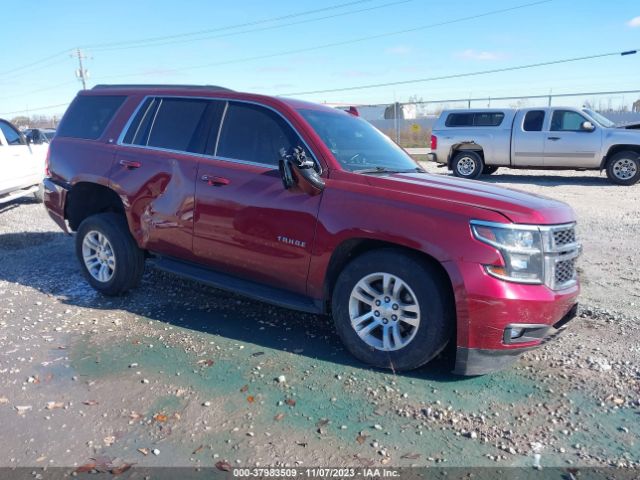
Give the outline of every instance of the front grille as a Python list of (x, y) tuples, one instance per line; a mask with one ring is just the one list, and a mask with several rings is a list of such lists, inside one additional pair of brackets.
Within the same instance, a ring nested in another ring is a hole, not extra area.
[(568, 244), (572, 244), (576, 242), (575, 228), (573, 226), (571, 227), (560, 230), (554, 230), (553, 235), (554, 243), (556, 247), (561, 247)]
[(551, 243), (547, 255), (547, 265), (549, 269), (547, 273), (547, 283), (552, 289), (557, 290), (569, 287), (575, 283), (577, 279), (576, 267), (577, 265), (577, 258), (582, 250), (577, 240), (575, 230), (575, 225), (563, 225), (549, 228), (551, 235)]
[(576, 279), (576, 260), (574, 257), (573, 259), (565, 260), (558, 261), (555, 266), (555, 282), (556, 286), (561, 286)]

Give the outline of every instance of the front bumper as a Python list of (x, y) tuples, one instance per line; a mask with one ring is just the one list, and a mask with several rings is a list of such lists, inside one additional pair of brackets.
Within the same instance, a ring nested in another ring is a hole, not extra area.
[(65, 218), (64, 209), (68, 188), (65, 186), (61, 185), (50, 178), (46, 178), (43, 180), (44, 192), (44, 205), (49, 215), (58, 226), (66, 233), (70, 233)]
[[(538, 344), (529, 346), (504, 349), (491, 349), (458, 347), (456, 353), (456, 361), (453, 374), (469, 376), (482, 375), (504, 369), (517, 361), (522, 353), (536, 348), (553, 339), (563, 331), (568, 323), (577, 315), (578, 304), (576, 303), (571, 308), (559, 321), (552, 325), (534, 324), (517, 324), (518, 327), (529, 328), (529, 334), (523, 339), (527, 343), (536, 342)], [(511, 328), (516, 328), (515, 324), (505, 327), (503, 337), (505, 344), (509, 344), (508, 333)], [(517, 343), (510, 343), (510, 345), (517, 345)]]

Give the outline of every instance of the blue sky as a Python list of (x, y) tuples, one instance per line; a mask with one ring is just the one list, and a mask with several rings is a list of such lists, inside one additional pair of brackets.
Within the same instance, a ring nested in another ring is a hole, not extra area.
[[(481, 16), (489, 12), (535, 2), (531, 0), (470, 1), (466, 0), (296, 0), (219, 2), (203, 0), (112, 0), (100, 2), (87, 0), (44, 0), (22, 5), (20, 14), (4, 20), (0, 35), (4, 48), (0, 54), (0, 115), (10, 118), (18, 114), (54, 114), (63, 112), (65, 107), (41, 108), (70, 102), (80, 85), (73, 75), (78, 62), (68, 55), (73, 48), (81, 46), (90, 58), (84, 61), (90, 73), (89, 86), (99, 83), (180, 83), (217, 84), (240, 90), (271, 94), (283, 94), (398, 81), (507, 67), (586, 55), (640, 48), (640, 2), (636, 0), (554, 0), (506, 12)], [(341, 103), (384, 103), (407, 100), (412, 95), (428, 99), (537, 94), (583, 91), (640, 89), (640, 54), (624, 57), (613, 57), (512, 72), (380, 88), (299, 96), (308, 100)], [(477, 17), (390, 36), (385, 34), (464, 18)], [(325, 10), (284, 20), (265, 22), (261, 20), (321, 9)], [(373, 36), (378, 38), (323, 48), (318, 47)], [(153, 37), (170, 37), (141, 46), (136, 41)], [(258, 22), (238, 29), (230, 26)], [(185, 35), (196, 31), (207, 31), (197, 35)], [(628, 104), (640, 94), (626, 98)]]

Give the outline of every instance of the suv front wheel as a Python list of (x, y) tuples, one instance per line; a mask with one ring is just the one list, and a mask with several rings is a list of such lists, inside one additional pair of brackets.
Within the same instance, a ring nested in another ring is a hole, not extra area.
[(365, 253), (349, 263), (338, 277), (332, 299), (332, 312), (337, 332), (347, 349), (356, 357), (366, 363), (379, 368), (388, 368), (398, 371), (414, 369), (433, 359), (446, 345), (450, 338), (455, 318), (450, 292), (443, 286), (443, 278), (436, 269), (419, 258), (393, 249), (382, 249)]
[(452, 166), (453, 174), (458, 177), (470, 179), (476, 179), (483, 173), (484, 167), (484, 163), (481, 156), (477, 153), (473, 151), (462, 151), (455, 156), (452, 162)]
[(85, 276), (93, 288), (106, 295), (112, 296), (119, 295), (138, 285), (142, 276), (144, 268), (144, 252), (139, 249), (129, 231), (126, 219), (121, 215), (113, 213), (103, 213), (88, 217), (79, 226), (76, 237), (76, 252)]

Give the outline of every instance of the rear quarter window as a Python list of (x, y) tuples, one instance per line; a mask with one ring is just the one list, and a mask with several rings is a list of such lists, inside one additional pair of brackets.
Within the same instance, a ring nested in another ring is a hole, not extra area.
[(486, 127), (484, 126), (495, 127), (501, 125), (504, 118), (504, 113), (500, 112), (465, 112), (461, 113), (452, 113), (448, 115), (445, 124), (448, 127)]
[(99, 96), (78, 96), (73, 102), (66, 113), (57, 131), (56, 136), (95, 140), (102, 135), (106, 127), (126, 98), (125, 96)]

